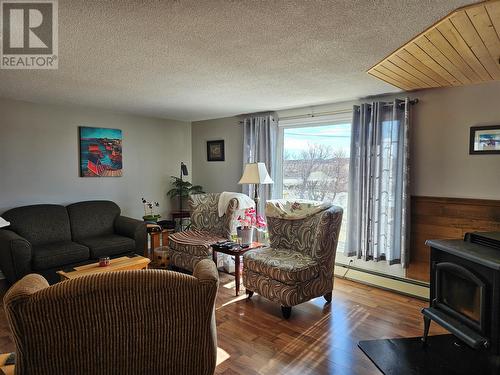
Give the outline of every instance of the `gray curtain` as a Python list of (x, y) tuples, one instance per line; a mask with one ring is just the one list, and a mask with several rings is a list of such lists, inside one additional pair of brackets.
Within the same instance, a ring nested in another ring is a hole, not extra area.
[(409, 260), (409, 150), (410, 104), (408, 98), (390, 103), (378, 102), (354, 106), (352, 127), (349, 199), (349, 230), (346, 249), (347, 256), (357, 255), (360, 259), (377, 261), (385, 260), (390, 264), (402, 263), (403, 267), (407, 267)]
[[(276, 181), (276, 154), (278, 130), (278, 126), (275, 117), (271, 112), (266, 114), (261, 114), (247, 115), (243, 120), (244, 133), (243, 146), (243, 168), (246, 163), (260, 162), (264, 162), (273, 181)], [(258, 213), (263, 215), (265, 211), (264, 209), (266, 200), (274, 198), (274, 184), (268, 185), (261, 185), (259, 191), (260, 201)], [(254, 185), (242, 185), (242, 192), (253, 198), (254, 194)]]

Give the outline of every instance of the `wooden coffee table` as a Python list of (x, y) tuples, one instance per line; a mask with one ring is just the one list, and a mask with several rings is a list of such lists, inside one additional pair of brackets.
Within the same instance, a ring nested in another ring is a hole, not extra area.
[(126, 270), (134, 270), (147, 268), (151, 260), (141, 256), (136, 256), (130, 257), (125, 256), (109, 260), (111, 265), (104, 267), (100, 267), (98, 262), (86, 265), (74, 267), (72, 271), (57, 271), (62, 281), (76, 278), (87, 275), (108, 272)]
[(240, 257), (248, 251), (253, 250), (267, 246), (258, 242), (253, 242), (249, 247), (245, 248), (228, 249), (224, 249), (212, 250), (213, 260), (217, 266), (217, 252), (222, 253), (228, 255), (235, 256), (235, 270), (234, 274), (235, 278), (236, 296), (240, 295), (239, 294), (240, 286), (240, 261), (241, 261)]

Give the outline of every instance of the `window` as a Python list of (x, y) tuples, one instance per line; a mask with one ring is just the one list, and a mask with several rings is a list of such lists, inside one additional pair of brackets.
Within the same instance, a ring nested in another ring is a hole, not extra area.
[(340, 121), (333, 121), (329, 123), (284, 125), (280, 121), (280, 150), (282, 154), (280, 169), (282, 173), (279, 183), (283, 198), (292, 198), (329, 201), (345, 209), (337, 251), (344, 251), (346, 241), (348, 213), (347, 209), (348, 201), (348, 189), (350, 154), (351, 126), (350, 120), (344, 119)]

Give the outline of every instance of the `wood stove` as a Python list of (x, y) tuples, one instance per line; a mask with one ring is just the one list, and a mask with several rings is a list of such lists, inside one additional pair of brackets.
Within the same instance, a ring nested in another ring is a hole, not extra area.
[(500, 354), (500, 233), (468, 233), (463, 240), (429, 240), (425, 243), (431, 248), (430, 306), (421, 310), (424, 317), (424, 331), (423, 342), (426, 342), (431, 321), (436, 322), (469, 346), (476, 349), (487, 350), (494, 354)]

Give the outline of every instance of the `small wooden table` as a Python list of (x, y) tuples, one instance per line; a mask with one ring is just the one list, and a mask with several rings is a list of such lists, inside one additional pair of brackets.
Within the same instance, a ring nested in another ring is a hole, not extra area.
[(129, 257), (125, 256), (109, 260), (111, 265), (104, 267), (99, 267), (99, 262), (86, 265), (74, 267), (72, 271), (57, 271), (62, 281), (77, 278), (82, 276), (100, 273), (116, 271), (143, 269), (147, 268), (151, 260), (141, 256)]
[(267, 246), (258, 242), (253, 242), (250, 246), (246, 248), (242, 248), (238, 247), (230, 249), (218, 249), (216, 250), (212, 247), (213, 260), (217, 266), (217, 253), (219, 252), (228, 255), (235, 256), (235, 270), (234, 274), (235, 276), (235, 280), (236, 296), (240, 295), (239, 294), (240, 286), (240, 257), (248, 251), (253, 250)]

